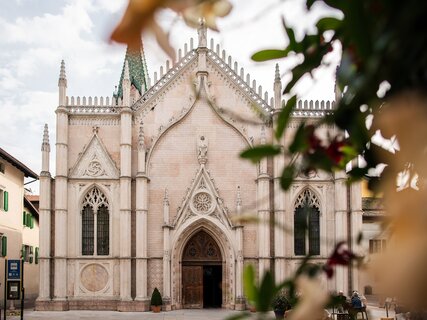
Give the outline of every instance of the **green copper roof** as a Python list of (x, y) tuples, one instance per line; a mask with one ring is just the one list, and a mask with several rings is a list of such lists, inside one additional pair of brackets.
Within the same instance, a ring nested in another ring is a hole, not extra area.
[(123, 97), (123, 92), (122, 83), (124, 75), (125, 67), (125, 63), (127, 59), (129, 66), (129, 73), (131, 84), (133, 84), (138, 91), (142, 95), (147, 89), (147, 81), (148, 75), (146, 63), (143, 48), (142, 41), (139, 49), (135, 49), (127, 48), (125, 58), (119, 83), (117, 93), (115, 96), (119, 97)]

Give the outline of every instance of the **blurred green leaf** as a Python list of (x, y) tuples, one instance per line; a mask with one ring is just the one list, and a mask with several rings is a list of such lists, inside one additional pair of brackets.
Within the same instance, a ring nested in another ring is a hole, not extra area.
[(286, 57), (289, 52), (288, 50), (270, 49), (266, 50), (263, 50), (256, 53), (252, 55), (251, 59), (257, 62), (267, 61), (270, 60), (282, 58)]
[(317, 22), (316, 26), (318, 29), (319, 33), (321, 33), (328, 30), (335, 30), (339, 28), (342, 24), (342, 20), (332, 17), (326, 17), (321, 19)]
[(281, 151), (281, 150), (280, 146), (274, 145), (259, 145), (252, 148), (246, 150), (241, 153), (240, 156), (241, 157), (245, 159), (250, 159), (253, 163), (257, 163), (258, 162), (263, 158), (265, 157), (278, 155)]
[(280, 184), (283, 190), (288, 190), (292, 183), (294, 178), (295, 173), (295, 169), (294, 165), (290, 165), (286, 167), (285, 167), (280, 178)]
[(305, 127), (305, 122), (301, 122), (295, 134), (292, 142), (289, 147), (289, 151), (292, 153), (301, 152), (307, 149), (309, 145), (308, 145), (306, 132)]
[(266, 312), (270, 310), (273, 299), (277, 293), (277, 289), (275, 285), (273, 277), (270, 271), (266, 271), (263, 276), (260, 287), (259, 291), (259, 295), (260, 299), (257, 302), (257, 311), (262, 312)]
[(294, 95), (286, 102), (285, 106), (283, 106), (277, 120), (277, 127), (275, 135), (276, 139), (278, 140), (280, 139), (289, 120), (292, 112), (296, 104), (296, 99), (297, 99), (296, 95)]
[(285, 21), (283, 16), (282, 19), (282, 24), (285, 30), (289, 40), (289, 44), (288, 47), (289, 51), (295, 51), (297, 43), (295, 38), (295, 34), (293, 29), (288, 27)]
[(250, 304), (254, 305), (258, 299), (258, 292), (257, 288), (255, 284), (255, 274), (254, 269), (252, 265), (248, 265), (244, 270), (243, 276), (244, 286), (244, 291), (247, 298)]

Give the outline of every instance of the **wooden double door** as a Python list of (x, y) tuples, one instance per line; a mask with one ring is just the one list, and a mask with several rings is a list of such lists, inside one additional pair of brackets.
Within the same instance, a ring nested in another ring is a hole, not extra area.
[(209, 265), (183, 266), (183, 275), (182, 279), (183, 283), (183, 296), (184, 308), (221, 308), (222, 304), (222, 265), (215, 265), (207, 264)]
[(223, 273), (221, 253), (218, 246), (211, 236), (204, 231), (198, 231), (188, 242), (184, 250), (182, 262), (182, 286), (183, 308), (221, 308), (222, 304), (222, 275)]

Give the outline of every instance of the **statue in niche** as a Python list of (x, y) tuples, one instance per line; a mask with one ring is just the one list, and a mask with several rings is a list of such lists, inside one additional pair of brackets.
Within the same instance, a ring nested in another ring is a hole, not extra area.
[(200, 136), (198, 140), (198, 160), (201, 165), (207, 164), (206, 163), (208, 159), (207, 157), (208, 147), (208, 143), (207, 138), (203, 137), (205, 136)]

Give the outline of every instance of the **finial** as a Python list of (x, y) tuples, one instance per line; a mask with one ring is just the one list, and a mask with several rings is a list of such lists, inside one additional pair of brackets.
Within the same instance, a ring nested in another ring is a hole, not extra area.
[(62, 80), (66, 80), (65, 64), (64, 60), (62, 60), (61, 63), (60, 72), (59, 79)]
[(165, 189), (163, 203), (165, 205), (169, 206), (168, 191), (168, 190), (166, 187)]
[(48, 124), (46, 124), (45, 123), (44, 128), (43, 138), (41, 151), (50, 151), (49, 135), (48, 128)]
[(118, 93), (118, 90), (116, 85), (113, 92), (113, 96), (115, 96), (116, 97)]
[(125, 66), (124, 75), (123, 79), (126, 80), (130, 80), (129, 71), (129, 64), (127, 58), (125, 61)]
[(205, 20), (204, 18), (200, 18), (199, 20), (198, 35), (198, 41), (199, 41), (198, 45), (199, 49), (201, 47), (207, 47), (207, 32)]
[(143, 121), (141, 119), (139, 130), (138, 141), (138, 145), (140, 150), (143, 150), (145, 146), (144, 137), (143, 125)]
[(275, 81), (279, 81), (281, 80), (280, 75), (279, 65), (280, 64), (276, 63), (275, 70)]
[(266, 144), (266, 138), (265, 127), (266, 126), (262, 125), (261, 130), (261, 136), (260, 143), (262, 144)]

